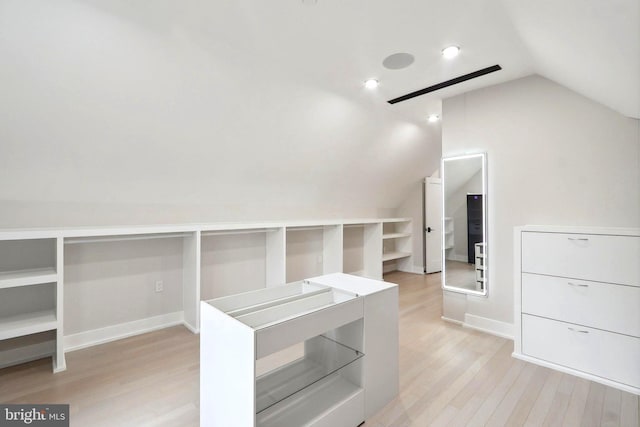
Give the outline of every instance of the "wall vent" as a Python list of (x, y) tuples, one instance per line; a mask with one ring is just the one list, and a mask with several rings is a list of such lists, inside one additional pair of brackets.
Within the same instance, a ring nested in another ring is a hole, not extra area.
[(447, 87), (491, 73), (498, 71), (503, 68), (499, 65), (494, 65), (489, 67), (466, 74), (419, 90), (393, 99), (388, 101), (389, 104), (393, 104), (404, 101)]

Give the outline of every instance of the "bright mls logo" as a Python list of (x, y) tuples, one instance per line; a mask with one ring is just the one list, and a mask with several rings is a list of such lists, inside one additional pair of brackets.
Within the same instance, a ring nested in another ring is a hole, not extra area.
[(15, 404), (7, 405), (0, 404), (0, 427), (27, 426), (58, 427), (69, 427), (69, 404), (38, 405), (19, 405)]

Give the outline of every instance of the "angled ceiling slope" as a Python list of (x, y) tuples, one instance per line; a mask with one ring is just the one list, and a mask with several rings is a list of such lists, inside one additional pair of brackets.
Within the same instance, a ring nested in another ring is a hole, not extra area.
[[(183, 2), (132, 2), (124, 0), (82, 0), (85, 2), (128, 18), (156, 32), (183, 34), (216, 54), (224, 50), (259, 69), (271, 68), (285, 79), (292, 79), (333, 90), (350, 97), (363, 97), (361, 83), (368, 78), (377, 78), (381, 84), (372, 100), (407, 118), (424, 123), (427, 114), (439, 112), (441, 100), (458, 94), (537, 73), (630, 117), (640, 118), (640, 2), (636, 0), (474, 0), (437, 1), (433, 0), (355, 0), (348, 2), (325, 0), (310, 3), (299, 0), (248, 0), (241, 2), (190, 0)], [(489, 66), (499, 64), (504, 68), (501, 72), (443, 89), (398, 105), (388, 106), (385, 101)], [(415, 56), (415, 62), (405, 70), (390, 70), (382, 65), (383, 58), (398, 52), (408, 52)], [(443, 47), (456, 44), (463, 49), (455, 60), (445, 61), (440, 54)]]
[[(383, 0), (355, 0), (348, 2), (321, 0), (311, 4), (296, 0), (225, 2), (190, 0), (184, 3), (162, 2), (160, 6), (122, 0), (83, 0), (88, 3), (130, 18), (154, 31), (182, 33), (218, 54), (222, 50), (257, 67), (272, 69), (284, 79), (293, 79), (332, 90), (353, 98), (363, 97), (361, 82), (372, 77), (381, 81), (377, 94), (370, 97), (373, 101), (393, 110), (404, 118), (423, 123), (427, 114), (439, 112), (441, 100), (458, 94), (537, 73), (630, 117), (640, 118), (640, 13), (638, 0), (541, 0), (535, 1), (513, 0), (402, 0), (394, 2)], [(384, 101), (493, 65), (500, 64), (504, 69), (500, 72), (444, 89), (391, 107)], [(397, 52), (408, 52), (416, 57), (411, 67), (399, 70), (386, 69), (382, 64), (384, 58)], [(462, 47), (461, 55), (450, 61), (444, 60), (440, 54), (442, 48), (454, 44)]]
[(502, 0), (517, 32), (530, 54), (535, 72), (605, 105), (629, 117), (640, 118), (640, 2), (636, 0), (567, 0), (559, 1), (549, 0), (527, 1)]

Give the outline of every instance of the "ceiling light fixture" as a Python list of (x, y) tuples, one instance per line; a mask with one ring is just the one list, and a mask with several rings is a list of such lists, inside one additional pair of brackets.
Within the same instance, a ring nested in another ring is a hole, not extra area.
[(455, 57), (459, 54), (460, 50), (460, 47), (456, 46), (450, 46), (448, 47), (447, 47), (442, 50), (442, 54), (445, 59), (450, 59)]
[(365, 81), (364, 84), (367, 89), (374, 89), (378, 87), (379, 86), (379, 82), (377, 79), (373, 79), (373, 78)]
[(428, 116), (428, 122), (430, 123), (434, 123), (438, 121), (439, 119), (439, 115), (435, 114), (432, 114)]

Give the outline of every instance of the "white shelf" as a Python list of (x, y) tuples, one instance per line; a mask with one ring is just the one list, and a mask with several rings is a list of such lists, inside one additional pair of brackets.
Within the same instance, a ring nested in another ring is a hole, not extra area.
[(382, 258), (383, 262), (410, 257), (412, 253), (402, 252), (388, 252), (390, 253), (385, 253)]
[(409, 222), (413, 219), (409, 218), (385, 218), (387, 219), (383, 219), (380, 221), (386, 224), (389, 223), (398, 223)]
[(383, 234), (383, 239), (391, 239), (400, 238), (411, 237), (411, 233), (389, 233), (387, 234)]
[(34, 285), (55, 282), (57, 281), (57, 275), (54, 268), (40, 268), (38, 269), (29, 269), (13, 271), (0, 272), (0, 289), (7, 288)]
[(321, 335), (308, 340), (307, 345), (316, 346), (316, 354), (320, 355), (320, 360), (313, 360), (313, 358), (303, 357), (279, 368), (265, 374), (256, 379), (256, 413), (260, 413), (288, 397), (334, 373), (361, 358), (363, 354), (326, 337)]
[(317, 420), (322, 418), (326, 413), (328, 409), (334, 409), (339, 406), (352, 406), (343, 412), (351, 416), (354, 420), (342, 419), (342, 425), (359, 425), (364, 417), (358, 405), (351, 403), (358, 401), (363, 402), (364, 398), (364, 390), (348, 381), (337, 373), (329, 376), (308, 387), (260, 413), (256, 417), (256, 426), (263, 427), (300, 426), (311, 425)]
[(15, 316), (0, 318), (0, 340), (8, 339), (27, 335), (57, 329), (57, 323), (55, 312), (53, 309), (44, 311), (29, 313)]

